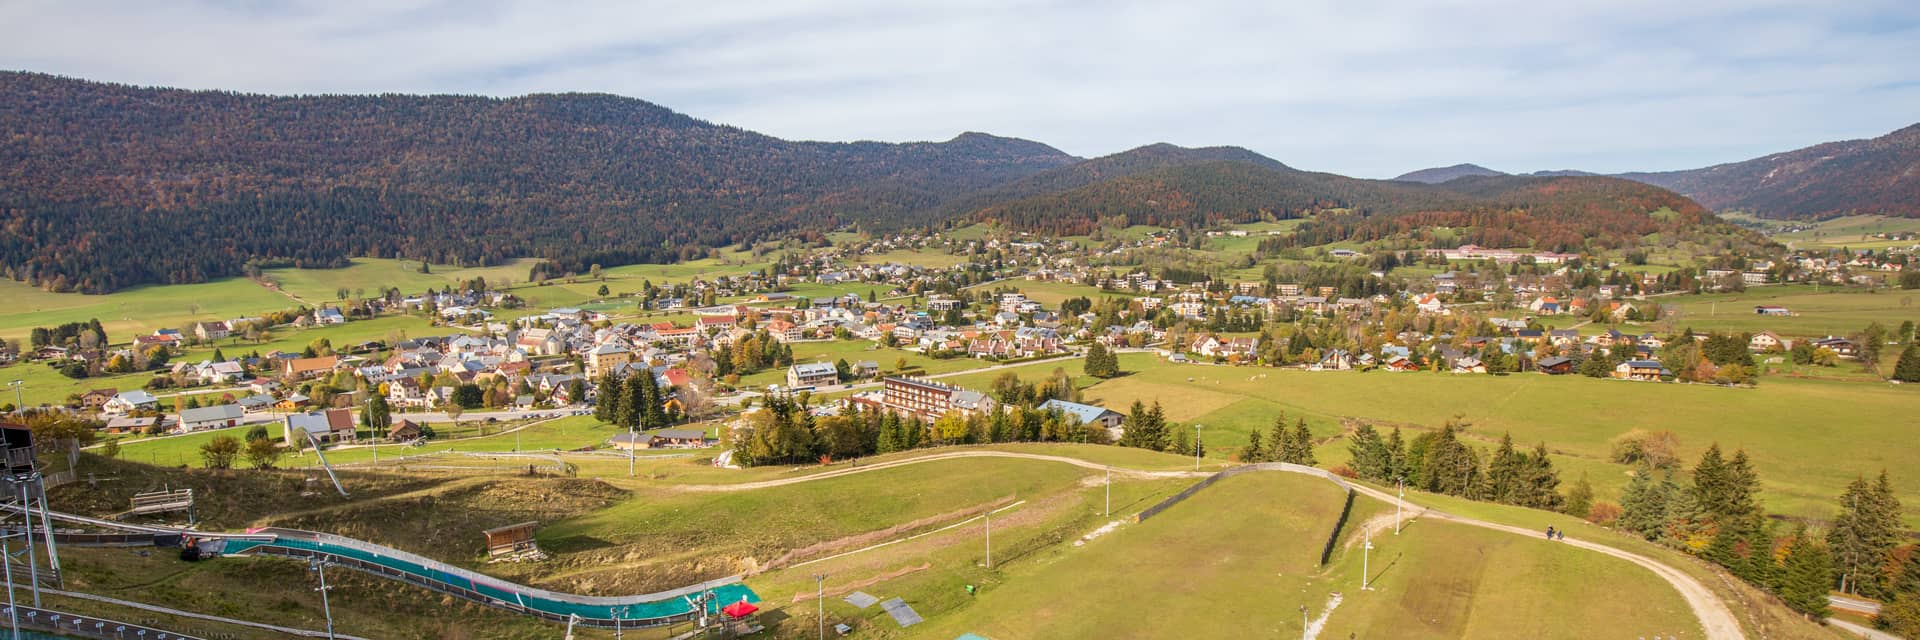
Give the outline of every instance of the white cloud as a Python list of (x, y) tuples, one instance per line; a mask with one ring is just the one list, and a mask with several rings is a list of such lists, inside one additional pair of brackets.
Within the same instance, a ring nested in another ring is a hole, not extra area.
[(804, 0), (745, 3), (501, 2), (312, 2), (249, 8), (213, 2), (195, 4), (43, 2), (0, 6), (0, 65), (118, 82), (285, 93), (398, 91), (513, 95), (536, 91), (603, 91), (643, 98), (701, 117), (796, 139), (940, 140), (966, 129), (1032, 138), (1087, 156), (1152, 142), (1243, 145), (1299, 167), (1378, 177), (1424, 166), (1473, 161), (1511, 170), (1579, 167), (1605, 171), (1680, 168), (1738, 159), (1839, 137), (1875, 135), (1913, 122), (1920, 98), (1920, 7), (1898, 0), (1839, 3), (1630, 0), (1626, 2), (1057, 2), (1012, 0), (914, 5), (876, 0)]

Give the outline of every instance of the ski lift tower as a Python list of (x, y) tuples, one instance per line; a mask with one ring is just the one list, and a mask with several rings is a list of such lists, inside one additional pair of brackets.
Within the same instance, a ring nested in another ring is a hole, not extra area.
[[(0, 421), (0, 465), (4, 465), (0, 477), (0, 503), (5, 505), (6, 529), (15, 529), (10, 521), (16, 513), (23, 521), (18, 529), (25, 541), (25, 567), (37, 607), (40, 596), (41, 569), (39, 547), (44, 546), (48, 579), (56, 585), (61, 583), (57, 550), (49, 522), (43, 478), (37, 468), (35, 446), (30, 428), (22, 424)], [(0, 560), (11, 579), (20, 562), (10, 553), (0, 554)]]

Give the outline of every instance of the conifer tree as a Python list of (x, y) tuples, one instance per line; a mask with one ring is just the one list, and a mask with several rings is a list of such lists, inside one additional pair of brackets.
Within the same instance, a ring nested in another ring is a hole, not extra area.
[(1262, 462), (1265, 454), (1262, 449), (1262, 437), (1258, 430), (1252, 430), (1250, 434), (1248, 445), (1242, 449), (1239, 455), (1242, 462), (1251, 463)]
[(1291, 446), (1291, 436), (1288, 430), (1284, 412), (1281, 412), (1276, 418), (1268, 437), (1268, 445), (1266, 453), (1269, 461), (1288, 462), (1288, 457)]
[(1301, 465), (1314, 466), (1317, 462), (1313, 447), (1313, 440), (1312, 435), (1303, 418), (1298, 418), (1288, 439), (1291, 444), (1290, 459), (1285, 461)]
[(1920, 341), (1908, 345), (1903, 351), (1896, 364), (1892, 379), (1908, 383), (1920, 383)]
[(1524, 488), (1527, 493), (1521, 504), (1529, 507), (1550, 510), (1560, 510), (1564, 501), (1558, 490), (1560, 480), (1557, 471), (1554, 467), (1544, 442), (1540, 442), (1532, 453), (1526, 456), (1526, 463), (1524, 477)]
[(1511, 504), (1518, 504), (1522, 502), (1525, 491), (1522, 486), (1527, 464), (1523, 456), (1514, 449), (1510, 434), (1504, 434), (1487, 467), (1487, 484), (1489, 497), (1494, 501)]
[(1390, 471), (1392, 464), (1391, 455), (1386, 444), (1375, 429), (1369, 424), (1362, 423), (1354, 432), (1350, 439), (1349, 448), (1353, 469), (1360, 477), (1371, 480), (1392, 480)]
[(1828, 613), (1828, 594), (1834, 579), (1829, 552), (1819, 546), (1805, 530), (1803, 526), (1795, 535), (1787, 550), (1779, 580), (1779, 594), (1790, 608), (1816, 620), (1825, 618)]

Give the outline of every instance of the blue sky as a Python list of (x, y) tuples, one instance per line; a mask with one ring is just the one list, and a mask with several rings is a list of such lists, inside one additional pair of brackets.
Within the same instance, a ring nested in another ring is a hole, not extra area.
[(606, 92), (646, 99), (698, 117), (797, 140), (940, 140), (968, 130), (1035, 139), (1087, 157), (1154, 143), (1245, 146), (1295, 167), (1383, 178), (1421, 167), (1472, 162), (1508, 171), (1571, 168), (1605, 171), (1680, 169), (1744, 159), (1830, 140), (1877, 136), (1920, 119), (1920, 1), (1641, 0), (1528, 2), (1315, 0), (1130, 2), (803, 0), (760, 2), (470, 2), (341, 0), (324, 2), (10, 2), (0, 5), (0, 66), (126, 83), (276, 93), (453, 93)]

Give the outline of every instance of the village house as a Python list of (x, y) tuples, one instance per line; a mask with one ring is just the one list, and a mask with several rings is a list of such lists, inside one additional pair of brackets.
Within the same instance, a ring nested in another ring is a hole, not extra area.
[(330, 374), (340, 361), (339, 356), (326, 356), (311, 358), (296, 358), (285, 360), (281, 363), (279, 371), (282, 376), (297, 380), (305, 380), (317, 378)]
[(321, 442), (350, 442), (356, 439), (354, 416), (351, 409), (343, 408), (335, 408), (320, 411), (292, 414), (285, 417), (284, 440), (289, 447), (299, 448), (305, 446), (309, 437), (313, 440)]
[(180, 413), (180, 431), (187, 432), (238, 426), (245, 412), (239, 404), (223, 404), (214, 406), (186, 409)]
[(1630, 360), (1617, 365), (1612, 375), (1614, 378), (1641, 381), (1657, 381), (1672, 375), (1660, 362), (1653, 360)]
[(136, 411), (149, 410), (156, 408), (159, 399), (145, 390), (132, 390), (119, 393), (101, 405), (102, 412), (109, 415), (122, 415)]
[(836, 366), (830, 363), (807, 363), (792, 365), (787, 372), (787, 384), (791, 388), (819, 387), (838, 383), (838, 372)]

